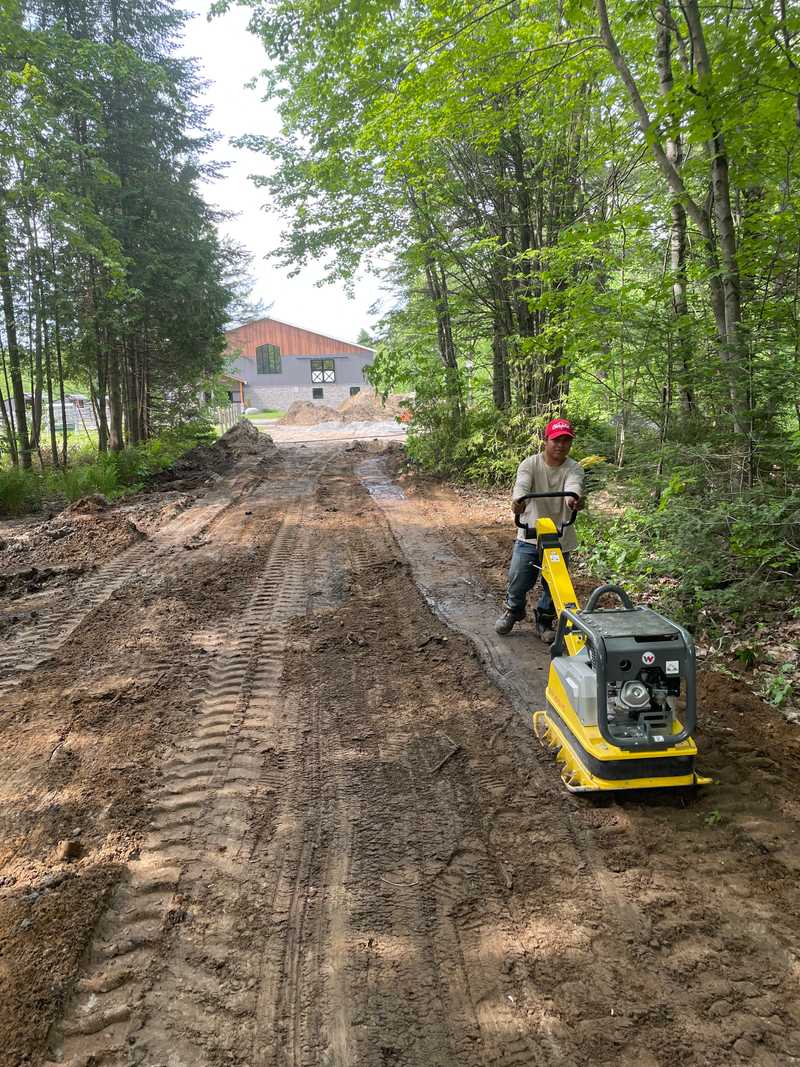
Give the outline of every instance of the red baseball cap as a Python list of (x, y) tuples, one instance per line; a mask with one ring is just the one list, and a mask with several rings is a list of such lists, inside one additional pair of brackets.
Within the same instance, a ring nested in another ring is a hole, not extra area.
[(550, 439), (565, 435), (574, 438), (575, 434), (572, 424), (569, 420), (562, 418), (555, 418), (550, 421), (545, 428), (544, 434), (545, 440)]

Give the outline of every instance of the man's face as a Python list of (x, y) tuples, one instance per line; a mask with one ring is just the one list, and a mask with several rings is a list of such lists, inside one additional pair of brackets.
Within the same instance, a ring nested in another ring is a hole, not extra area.
[(554, 438), (546, 439), (544, 447), (546, 461), (553, 465), (560, 465), (568, 456), (573, 440), (569, 435), (563, 434)]

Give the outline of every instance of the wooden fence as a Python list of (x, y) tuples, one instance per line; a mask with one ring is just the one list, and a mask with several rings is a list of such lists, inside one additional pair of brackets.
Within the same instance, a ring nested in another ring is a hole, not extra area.
[(237, 401), (226, 406), (221, 406), (217, 409), (218, 413), (218, 424), (223, 433), (230, 429), (240, 421), (242, 417), (242, 404)]

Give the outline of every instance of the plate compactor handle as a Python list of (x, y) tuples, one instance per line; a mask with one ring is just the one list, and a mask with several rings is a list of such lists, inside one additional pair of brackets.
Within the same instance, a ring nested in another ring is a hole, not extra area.
[(624, 610), (635, 610), (634, 605), (626, 591), (619, 586), (614, 584), (606, 584), (593, 590), (583, 610), (588, 613), (593, 612), (600, 598), (605, 594), (613, 594), (617, 596), (622, 603)]
[[(546, 498), (566, 498), (570, 497), (576, 500), (580, 499), (579, 495), (573, 492), (557, 491), (559, 492), (545, 492), (531, 493), (518, 498), (517, 502), (531, 499)], [(530, 540), (535, 539), (535, 530), (532, 531), (531, 527), (521, 521), (519, 516), (515, 516), (515, 525), (525, 531), (525, 539)], [(577, 517), (577, 510), (573, 510), (572, 514), (568, 522), (564, 523), (559, 530), (559, 538), (564, 530), (575, 522)]]

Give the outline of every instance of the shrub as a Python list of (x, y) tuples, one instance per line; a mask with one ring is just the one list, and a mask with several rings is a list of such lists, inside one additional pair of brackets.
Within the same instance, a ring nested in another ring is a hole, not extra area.
[[(579, 519), (582, 564), (596, 579), (615, 581), (693, 629), (716, 635), (731, 626), (744, 626), (773, 606), (792, 602), (800, 569), (800, 494), (792, 455), (785, 456), (783, 466), (766, 467), (762, 481), (750, 488), (735, 484), (724, 442), (703, 439), (695, 425), (680, 425), (675, 439), (663, 444), (651, 427), (639, 427), (627, 437), (624, 466), (602, 465), (587, 476), (590, 506)], [(510, 488), (519, 461), (539, 446), (539, 435), (548, 416), (533, 417), (524, 412), (499, 412), (490, 406), (475, 406), (459, 417), (436, 395), (442, 384), (431, 375), (432, 387), (418, 387), (407, 450), (410, 460), (426, 470), (453, 478)], [(578, 431), (574, 457), (614, 455), (616, 428), (612, 423), (573, 410), (569, 412)], [(592, 506), (592, 490), (606, 487), (613, 507)]]
[(44, 488), (41, 478), (38, 473), (17, 468), (11, 468), (4, 470), (0, 470), (0, 516), (17, 516), (35, 510), (40, 507)]
[(115, 462), (116, 457), (109, 455), (96, 456), (93, 461), (76, 464), (65, 471), (53, 472), (49, 479), (49, 486), (53, 492), (64, 497), (71, 502), (94, 493), (99, 493), (111, 500), (120, 494), (121, 488), (117, 466)]
[(214, 441), (214, 428), (205, 420), (199, 419), (183, 425), (141, 444), (116, 453), (98, 454), (90, 444), (82, 443), (70, 451), (70, 465), (67, 470), (27, 471), (15, 468), (0, 471), (0, 514), (11, 516), (37, 510), (46, 495), (71, 502), (88, 495), (98, 493), (112, 500), (143, 487), (149, 478), (169, 467), (183, 454), (198, 443)]
[(621, 582), (636, 593), (655, 588), (660, 606), (693, 628), (715, 632), (726, 619), (741, 624), (768, 602), (786, 598), (800, 571), (800, 492), (784, 493), (763, 484), (733, 495), (711, 490), (702, 476), (695, 476), (692, 483), (674, 474), (670, 480), (671, 492), (647, 499), (629, 485), (616, 490), (628, 503), (619, 515), (611, 516), (589, 512), (582, 517), (582, 543), (587, 567), (600, 578)]

